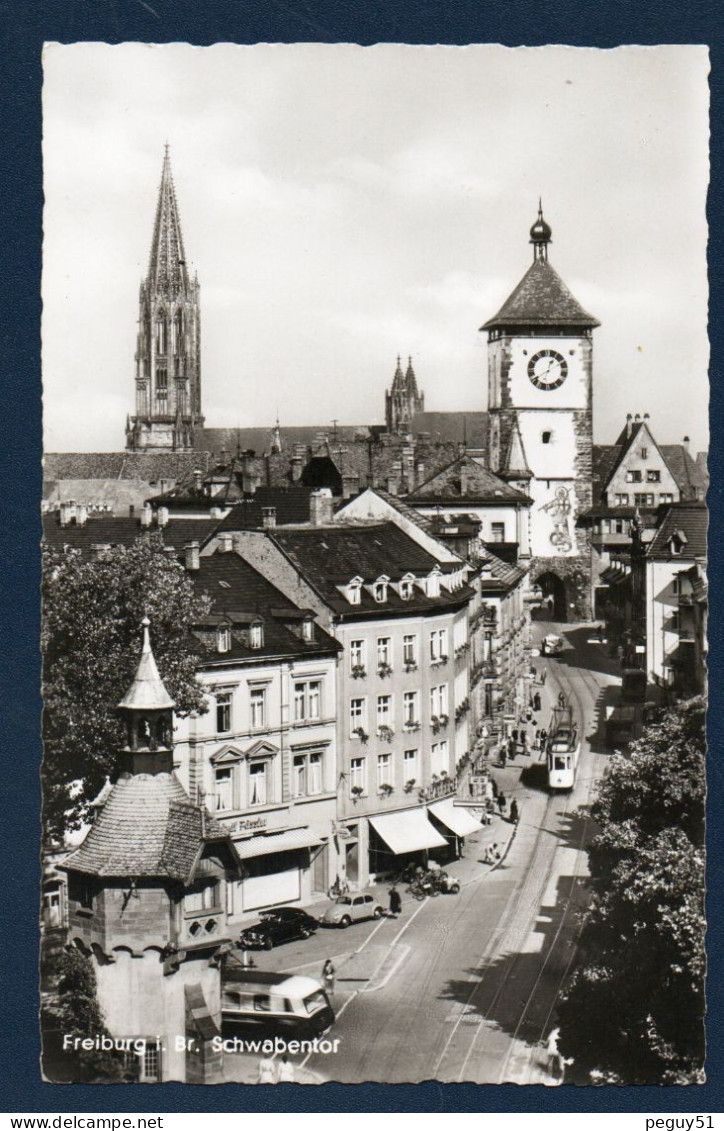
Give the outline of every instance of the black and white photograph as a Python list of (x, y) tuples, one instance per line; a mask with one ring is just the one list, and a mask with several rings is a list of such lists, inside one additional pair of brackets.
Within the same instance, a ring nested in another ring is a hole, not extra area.
[(707, 641), (709, 51), (698, 45), (611, 48), (290, 44), (46, 43), (43, 53), (42, 877), (39, 973), (43, 1079), (49, 1083), (327, 1084), (702, 1085), (705, 1081), (705, 856)]

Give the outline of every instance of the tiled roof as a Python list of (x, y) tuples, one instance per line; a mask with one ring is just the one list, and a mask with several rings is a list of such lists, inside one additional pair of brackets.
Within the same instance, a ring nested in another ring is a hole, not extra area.
[(410, 505), (403, 499), (381, 488), (376, 488), (375, 493), (401, 514), (427, 533), (432, 533), (434, 524), (432, 520), (433, 516), (426, 515), (420, 512)]
[(427, 411), (417, 413), (412, 417), (411, 428), (413, 436), (418, 437), (421, 432), (429, 433), (430, 443), (466, 443), (467, 447), (476, 449), (485, 448), (487, 444), (487, 413), (480, 411), (462, 412), (458, 411), (440, 412)]
[[(203, 638), (198, 642), (202, 663), (217, 660), (225, 662), (236, 659), (258, 662), (262, 658), (285, 656), (333, 655), (340, 649), (338, 643), (315, 623), (313, 642), (304, 642), (299, 631), (300, 611), (285, 595), (235, 552), (221, 552), (217, 550), (211, 555), (200, 557), (200, 569), (188, 573), (197, 593), (208, 596), (212, 606), (208, 624), (220, 623), (225, 618), (232, 626), (231, 649), (220, 654), (211, 640), (205, 645)], [(243, 625), (258, 617), (263, 622), (263, 643), (261, 648), (251, 648), (244, 634), (233, 632), (233, 625)]]
[(233, 506), (226, 518), (221, 521), (218, 530), (260, 529), (263, 524), (263, 508), (275, 507), (277, 525), (302, 524), (310, 521), (310, 503), (311, 487), (259, 487), (252, 497), (248, 497)]
[(647, 552), (650, 557), (670, 557), (670, 545), (672, 537), (681, 531), (686, 540), (682, 547), (681, 556), (687, 558), (706, 558), (707, 548), (708, 508), (702, 503), (680, 503), (668, 507), (650, 544)]
[(142, 507), (149, 493), (149, 485), (147, 481), (128, 479), (63, 479), (56, 481), (45, 478), (43, 486), (44, 499), (51, 507), (57, 506), (62, 502), (74, 501), (90, 507), (100, 507), (109, 508), (116, 515), (128, 514), (128, 509), (131, 505), (137, 508)]
[(520, 566), (504, 561), (486, 550), (484, 558), (478, 563), (481, 573), (480, 585), (483, 591), (488, 591), (503, 588), (507, 590), (517, 584), (525, 575), (527, 570)]
[(115, 784), (82, 845), (65, 860), (64, 868), (98, 876), (138, 878), (167, 878), (189, 883), (194, 863), (204, 843), (210, 840), (230, 840), (221, 827), (200, 806), (192, 805), (175, 773), (131, 774), (125, 773)]
[(598, 321), (581, 307), (551, 264), (546, 260), (538, 259), (533, 262), (521, 281), (494, 317), (483, 325), (482, 330), (499, 327), (552, 325), (589, 328), (599, 326)]
[(144, 710), (149, 709), (157, 710), (174, 708), (175, 704), (167, 692), (159, 673), (150, 643), (148, 618), (144, 617), (143, 624), (143, 644), (139, 663), (132, 683), (118, 706), (120, 708)]
[(676, 480), (682, 493), (682, 498), (687, 500), (698, 497), (704, 499), (708, 488), (708, 477), (703, 470), (700, 463), (692, 457), (690, 453), (684, 445), (661, 445), (660, 449), (672, 474)]
[(184, 546), (193, 541), (203, 542), (219, 527), (219, 519), (171, 519), (165, 527), (142, 527), (138, 517), (128, 517), (90, 516), (83, 526), (70, 525), (62, 527), (56, 514), (45, 514), (43, 518), (44, 544), (54, 549), (61, 549), (66, 546), (86, 551), (97, 545), (130, 546), (137, 538), (145, 533), (160, 533), (165, 544), (174, 548), (178, 554), (182, 553)]
[(429, 478), (407, 497), (410, 503), (423, 503), (461, 501), (468, 503), (524, 503), (529, 501), (525, 495), (510, 486), (472, 457), (465, 455)]
[[(693, 458), (683, 444), (673, 445), (660, 444), (659, 449), (682, 494), (683, 501), (691, 500), (697, 497), (704, 498), (708, 485), (708, 477), (702, 470), (701, 463)], [(625, 428), (614, 445), (593, 445), (593, 496), (594, 504), (601, 501), (608, 482), (633, 442), (643, 422), (633, 422), (631, 436), (627, 437)]]
[(592, 454), (592, 481), (593, 485), (592, 496), (595, 503), (600, 500), (613, 471), (619, 460), (622, 446), (618, 443), (610, 445), (593, 445)]
[(464, 588), (449, 595), (443, 588), (439, 598), (429, 598), (416, 587), (412, 599), (404, 600), (390, 587), (387, 601), (381, 605), (363, 589), (360, 605), (351, 605), (337, 588), (359, 575), (368, 585), (384, 574), (393, 581), (398, 580), (408, 572), (423, 578), (439, 563), (443, 574), (458, 569), (458, 563), (440, 563), (391, 521), (353, 526), (331, 526), (301, 529), (288, 528), (269, 532), (273, 540), (290, 559), (299, 571), (333, 610), (354, 615), (373, 613), (377, 616), (416, 611), (447, 605), (456, 605), (470, 597), (470, 589)]
[(155, 452), (47, 453), (44, 457), (44, 478), (49, 481), (65, 479), (120, 479), (141, 480), (151, 484), (172, 480), (177, 482), (188, 478), (197, 467), (206, 472), (209, 459), (203, 451), (190, 452)]
[[(217, 458), (224, 449), (231, 457), (237, 453), (251, 450), (260, 455), (269, 452), (272, 444), (272, 428), (211, 428), (197, 429), (195, 436), (196, 451), (213, 453)], [(280, 433), (284, 452), (289, 458), (293, 453), (294, 444), (302, 444), (306, 447), (316, 447), (320, 435), (327, 435), (332, 440), (333, 433), (329, 423), (319, 425), (295, 426), (281, 426)], [(353, 441), (357, 435), (369, 435), (369, 428), (365, 425), (337, 425), (336, 436), (343, 441)]]

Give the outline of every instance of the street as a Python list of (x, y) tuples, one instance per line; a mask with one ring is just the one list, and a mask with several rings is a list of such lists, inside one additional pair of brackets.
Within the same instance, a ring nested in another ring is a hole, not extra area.
[[(330, 1035), (340, 1039), (335, 1055), (299, 1058), (298, 1068), (312, 1080), (407, 1082), (434, 1079), (444, 1082), (559, 1084), (549, 1070), (545, 1041), (555, 1022), (557, 997), (575, 959), (580, 924), (577, 913), (587, 904), (585, 845), (591, 833), (590, 822), (576, 811), (590, 800), (595, 784), (605, 771), (608, 754), (602, 746), (604, 703), (611, 700), (619, 680), (615, 666), (589, 626), (534, 624), (534, 643), (551, 630), (564, 636), (567, 646), (561, 656), (535, 659), (539, 674), (547, 668), (544, 705), (538, 725), (548, 725), (549, 705), (562, 689), (573, 707), (583, 741), (576, 783), (571, 793), (549, 794), (536, 754), (492, 771), (499, 786), (518, 801), (522, 815), (515, 832), (507, 822), (496, 826), (511, 840), (502, 864), (493, 870), (479, 861), (481, 840), (489, 842), (491, 834), (468, 838), (462, 890), (458, 896), (405, 903), (399, 920), (386, 919), (342, 932), (320, 931), (314, 940), (274, 951), (274, 967), (318, 974), (324, 957), (332, 955), (338, 973), (334, 1005), (338, 1017)], [(240, 1078), (228, 1063), (229, 1078)]]

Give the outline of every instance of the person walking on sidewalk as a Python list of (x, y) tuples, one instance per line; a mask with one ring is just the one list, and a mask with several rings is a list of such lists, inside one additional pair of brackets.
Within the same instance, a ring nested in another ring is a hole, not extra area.
[(544, 667), (542, 671), (541, 677), (540, 681), (542, 686), (545, 686), (547, 675), (547, 669)]
[(507, 807), (507, 800), (504, 793), (500, 791), (497, 800), (500, 816), (503, 817), (506, 811)]
[(286, 1053), (282, 1055), (277, 1071), (277, 1079), (278, 1083), (293, 1083), (295, 1079), (294, 1066), (289, 1060)]
[(331, 959), (327, 958), (322, 969), (322, 980), (323, 986), (330, 1000), (334, 995), (335, 983), (335, 977), (336, 971)]
[(536, 712), (540, 712), (542, 706), (542, 702), (540, 693), (537, 690), (534, 695), (534, 709)]
[(275, 1084), (277, 1081), (275, 1070), (274, 1062), (270, 1057), (266, 1056), (260, 1060), (258, 1068), (258, 1083), (265, 1084)]
[(396, 918), (401, 913), (402, 903), (400, 894), (395, 885), (393, 885), (389, 893), (389, 913), (391, 917)]
[(516, 799), (514, 798), (511, 803), (510, 810), (510, 817), (511, 823), (516, 824), (519, 822), (520, 817), (520, 813), (518, 804)]

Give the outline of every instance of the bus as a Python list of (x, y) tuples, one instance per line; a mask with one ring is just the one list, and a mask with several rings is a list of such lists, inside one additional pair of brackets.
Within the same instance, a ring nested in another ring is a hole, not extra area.
[(577, 724), (574, 722), (572, 710), (568, 705), (554, 708), (548, 732), (547, 754), (548, 787), (552, 790), (570, 790), (574, 786), (580, 749)]
[(326, 993), (318, 981), (310, 977), (282, 972), (252, 970), (225, 964), (222, 975), (222, 1023), (225, 1029), (238, 1027), (268, 1034), (305, 1038), (318, 1036), (332, 1026), (335, 1016)]

